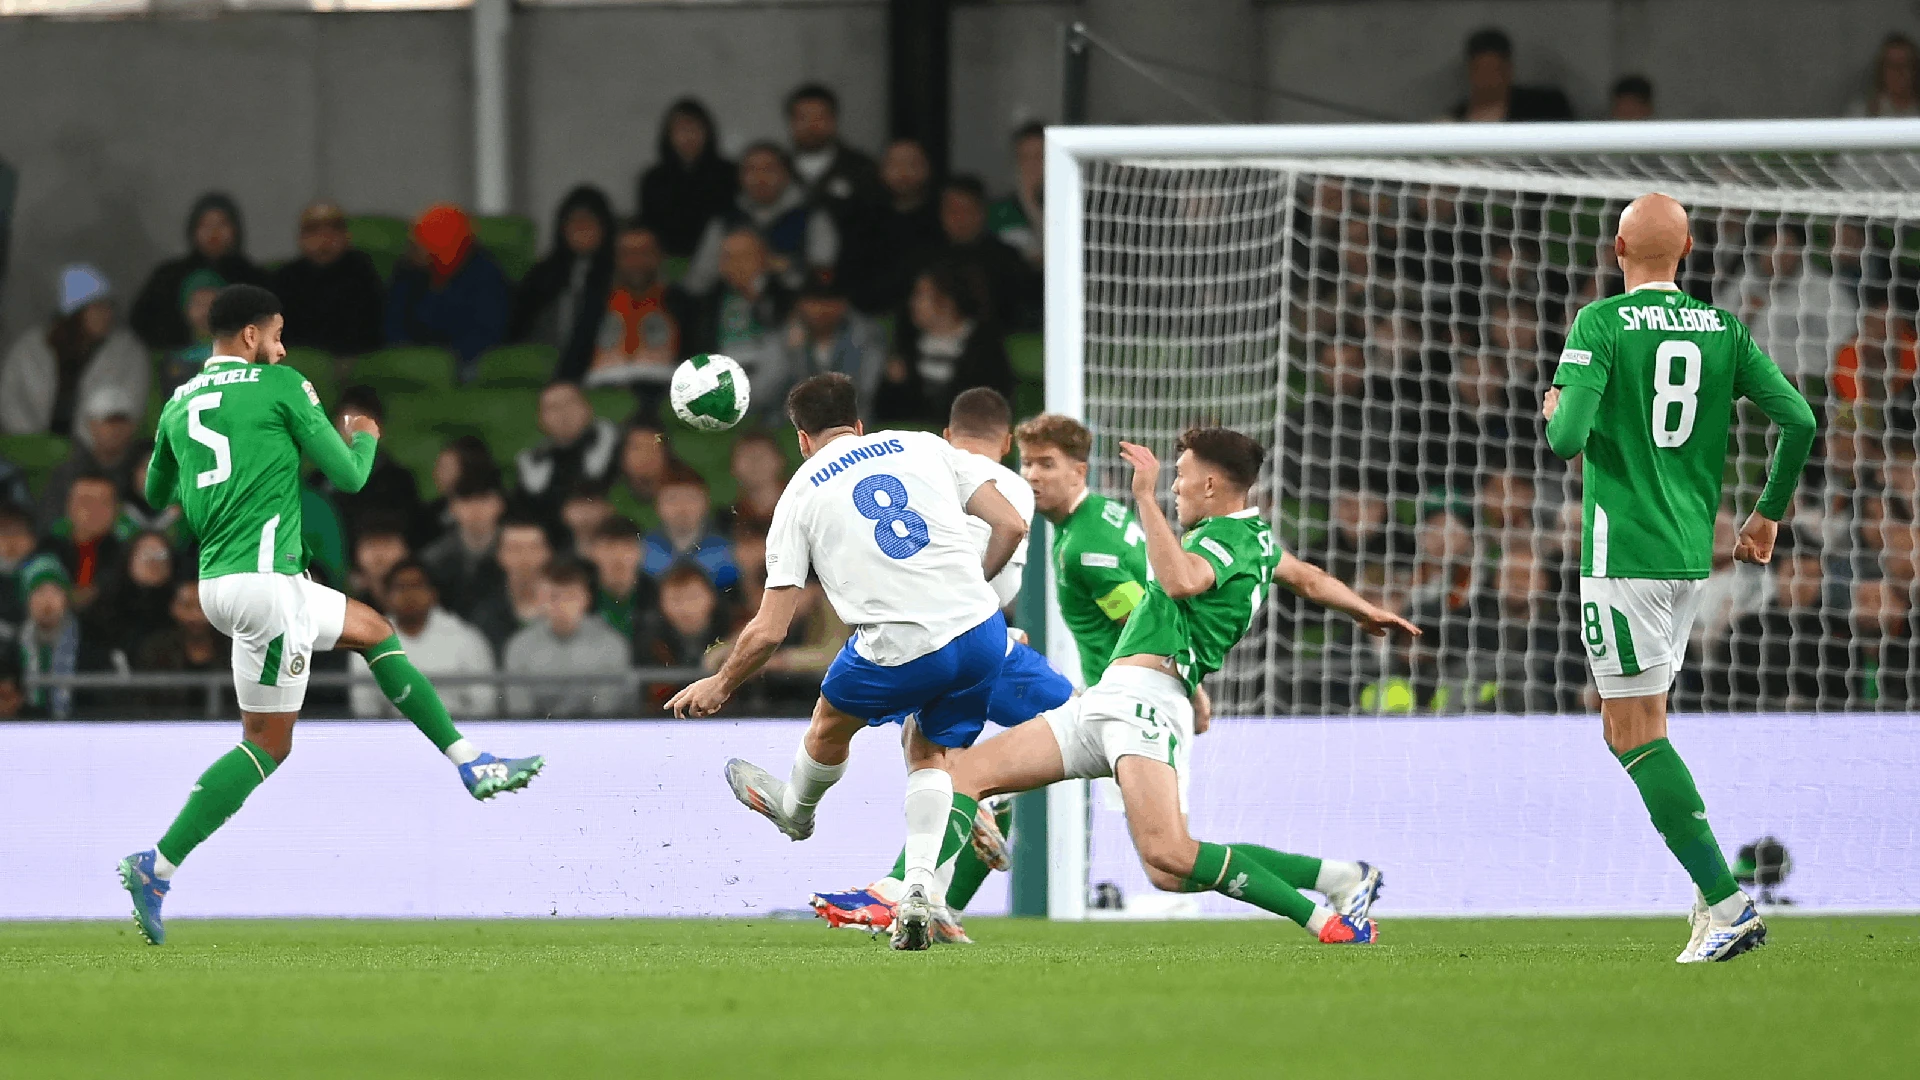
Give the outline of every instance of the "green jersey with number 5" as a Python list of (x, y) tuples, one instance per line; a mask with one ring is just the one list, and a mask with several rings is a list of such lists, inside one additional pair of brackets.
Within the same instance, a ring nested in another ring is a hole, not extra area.
[[(1735, 400), (1761, 394), (1794, 393), (1773, 361), (1756, 346), (1747, 328), (1728, 312), (1699, 301), (1671, 286), (1650, 284), (1585, 306), (1573, 321), (1553, 384), (1586, 387), (1602, 395), (1584, 453), (1582, 575), (1603, 578), (1698, 579), (1710, 576), (1715, 518), (1720, 504)], [(1762, 512), (1777, 519), (1785, 507), (1762, 507)]]
[(1282, 553), (1271, 530), (1254, 507), (1200, 521), (1182, 537), (1182, 548), (1209, 561), (1216, 577), (1209, 589), (1189, 598), (1173, 600), (1155, 580), (1148, 583), (1143, 601), (1129, 618), (1112, 653), (1115, 659), (1136, 655), (1169, 656), (1190, 693), (1221, 666), (1229, 650), (1247, 633), (1263, 603)]
[(251, 364), (237, 357), (217, 356), (207, 361), (200, 373), (177, 389), (162, 411), (146, 484), (147, 500), (156, 508), (178, 502), (201, 545), (199, 575), (203, 579), (250, 572), (300, 574), (308, 563), (302, 540), (300, 462), (304, 451), (337, 486), (349, 492), (362, 488), (372, 467), (376, 441), (369, 433), (357, 434), (350, 449), (334, 428), (310, 383), (296, 370), (276, 365)]

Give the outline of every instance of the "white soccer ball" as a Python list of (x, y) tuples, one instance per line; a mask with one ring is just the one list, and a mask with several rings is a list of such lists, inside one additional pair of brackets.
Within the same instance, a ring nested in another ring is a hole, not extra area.
[(670, 401), (675, 414), (686, 424), (699, 430), (722, 431), (734, 427), (746, 414), (750, 400), (750, 388), (747, 376), (737, 361), (721, 354), (701, 354), (690, 358), (680, 364), (674, 373), (670, 385)]

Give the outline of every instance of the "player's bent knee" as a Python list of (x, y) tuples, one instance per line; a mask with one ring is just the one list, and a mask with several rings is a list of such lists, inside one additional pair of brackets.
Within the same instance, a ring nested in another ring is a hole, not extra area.
[(1164, 885), (1155, 879), (1156, 888), (1175, 889), (1191, 875), (1198, 850), (1197, 842), (1183, 835), (1177, 835), (1169, 831), (1144, 834), (1137, 838), (1138, 853), (1151, 879), (1158, 877), (1171, 879), (1174, 884)]
[(1190, 891), (1187, 886), (1187, 876), (1170, 873), (1147, 863), (1143, 868), (1149, 881), (1157, 890), (1169, 892), (1183, 892)]

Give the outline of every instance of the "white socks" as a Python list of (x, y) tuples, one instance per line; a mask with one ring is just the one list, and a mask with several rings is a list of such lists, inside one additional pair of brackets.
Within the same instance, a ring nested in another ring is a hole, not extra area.
[(443, 752), (448, 759), (458, 767), (476, 760), (480, 755), (480, 751), (465, 738), (460, 738), (448, 746)]
[(783, 801), (782, 810), (785, 815), (799, 822), (812, 821), (817, 804), (823, 796), (843, 775), (847, 767), (845, 761), (835, 765), (823, 765), (813, 760), (808, 753), (803, 742), (797, 752)]
[(1323, 859), (1313, 889), (1325, 895), (1358, 887), (1364, 874), (1359, 863), (1327, 859)]
[(1712, 924), (1722, 926), (1729, 925), (1743, 913), (1750, 899), (1743, 892), (1739, 890), (1715, 904), (1708, 905)]
[(1334, 918), (1336, 914), (1333, 910), (1323, 905), (1316, 905), (1313, 912), (1309, 917), (1304, 928), (1317, 937), (1326, 923)]
[(925, 889), (929, 899), (944, 899), (944, 892), (937, 891), (936, 866), (952, 805), (953, 791), (951, 776), (943, 770), (928, 768), (914, 771), (909, 775), (904, 802), (907, 832), (905, 844), (905, 883), (909, 888), (918, 885)]
[(154, 863), (154, 875), (158, 880), (169, 881), (179, 867), (169, 861), (159, 850), (157, 846), (153, 849), (155, 854)]

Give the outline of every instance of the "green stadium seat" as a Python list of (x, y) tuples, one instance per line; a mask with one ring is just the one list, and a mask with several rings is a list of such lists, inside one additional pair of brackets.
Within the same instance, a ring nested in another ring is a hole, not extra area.
[(538, 389), (551, 380), (558, 362), (558, 350), (551, 345), (539, 344), (520, 344), (496, 347), (483, 354), (478, 361), (478, 371), (474, 386), (481, 389)]
[(600, 388), (584, 391), (596, 416), (618, 423), (624, 423), (634, 415), (637, 403), (634, 394), (629, 390), (622, 388)]
[(289, 348), (282, 363), (300, 372), (313, 386), (325, 407), (332, 409), (337, 402), (340, 390), (339, 365), (331, 354), (323, 350), (311, 348)]
[(0, 436), (0, 457), (18, 466), (28, 474), (31, 489), (37, 496), (47, 473), (67, 457), (70, 449), (69, 439), (49, 434), (20, 435)]
[(537, 229), (531, 219), (517, 215), (499, 215), (495, 216), (475, 216), (472, 220), (476, 238), (493, 256), (510, 279), (517, 282), (537, 261)]
[(733, 445), (742, 433), (742, 427), (720, 432), (700, 431), (674, 419), (668, 421), (665, 426), (668, 444), (674, 456), (694, 470), (707, 482), (714, 506), (730, 505), (734, 497), (736, 485), (730, 473), (730, 460)]
[(407, 253), (410, 243), (410, 224), (397, 216), (363, 215), (348, 218), (348, 233), (351, 244), (369, 255), (384, 280), (390, 278), (395, 264)]
[(403, 393), (418, 390), (448, 390), (455, 385), (455, 356), (446, 349), (430, 346), (399, 346), (376, 351), (359, 358), (354, 364), (350, 378), (351, 382), (368, 384), (383, 394)]
[(1045, 372), (1044, 341), (1042, 335), (1035, 333), (1015, 333), (1007, 336), (1004, 343), (1010, 364), (1016, 379), (1038, 381), (1043, 380)]
[(1035, 416), (1045, 411), (1045, 390), (1043, 384), (1034, 380), (1022, 379), (1015, 384), (1012, 405), (1016, 423)]

